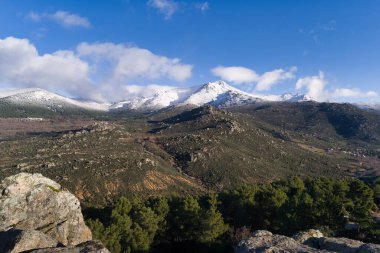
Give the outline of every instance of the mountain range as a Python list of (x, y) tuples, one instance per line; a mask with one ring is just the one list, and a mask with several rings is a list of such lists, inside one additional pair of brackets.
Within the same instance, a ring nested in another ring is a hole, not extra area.
[(180, 194), (226, 189), (257, 182), (270, 182), (291, 176), (310, 177), (355, 177), (370, 181), (376, 179), (380, 174), (380, 113), (369, 106), (338, 103), (319, 103), (304, 95), (287, 94), (275, 96), (258, 97), (232, 87), (220, 80), (192, 88), (180, 88), (161, 90), (148, 97), (142, 97), (110, 104), (105, 104), (69, 98), (41, 89), (24, 89), (0, 93), (0, 179), (22, 172), (41, 173), (58, 182), (76, 194), (81, 201), (90, 205), (104, 204), (123, 194), (136, 193), (146, 196), (176, 192)]
[(227, 107), (251, 104), (262, 102), (276, 101), (289, 102), (294, 102), (309, 101), (313, 99), (307, 95), (297, 94), (292, 94), (261, 96), (253, 95), (235, 88), (222, 81), (216, 81), (207, 83), (200, 86), (187, 88), (176, 88), (161, 90), (150, 96), (142, 96), (109, 104), (110, 103), (99, 103), (92, 101), (83, 101), (59, 95), (40, 88), (18, 89), (4, 92), (0, 92), (0, 104), (4, 104), (16, 106), (31, 106), (38, 107), (54, 111), (58, 111), (66, 109), (73, 109), (77, 108), (85, 110), (102, 111), (125, 110), (152, 111), (174, 106), (186, 106), (197, 107), (205, 105), (212, 105), (218, 107)]

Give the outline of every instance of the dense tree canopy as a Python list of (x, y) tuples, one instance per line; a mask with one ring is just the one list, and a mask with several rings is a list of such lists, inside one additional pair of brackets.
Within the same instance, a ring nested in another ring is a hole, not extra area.
[[(219, 193), (211, 193), (204, 196), (188, 196), (156, 197), (143, 200), (137, 197), (129, 198), (122, 197), (112, 206), (110, 212), (105, 211), (101, 217), (93, 217), (87, 220), (95, 238), (102, 240), (112, 252), (146, 252), (150, 251), (159, 252), (174, 252), (179, 249), (183, 252), (231, 252), (236, 240), (243, 238), (248, 235), (250, 230), (263, 229), (286, 235), (291, 235), (299, 231), (313, 228), (320, 229), (325, 233), (331, 233), (379, 243), (380, 227), (371, 217), (373, 213), (377, 211), (380, 197), (380, 180), (370, 185), (356, 179), (338, 180), (325, 178), (309, 179), (302, 180), (296, 177), (285, 181), (280, 181), (269, 184), (249, 185)], [(351, 231), (346, 230), (345, 226), (348, 222), (359, 224), (358, 229)]]

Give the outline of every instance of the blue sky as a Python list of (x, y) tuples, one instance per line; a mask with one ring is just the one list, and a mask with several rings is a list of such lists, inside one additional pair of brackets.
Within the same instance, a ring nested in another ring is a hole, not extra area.
[[(154, 0), (93, 0), (89, 1), (67, 0), (1, 0), (0, 17), (0, 88), (37, 86), (71, 95), (96, 99), (115, 100), (161, 88), (157, 85), (185, 87), (222, 79), (243, 90), (260, 94), (277, 94), (287, 92), (299, 92), (311, 94), (318, 100), (357, 101), (379, 101), (380, 81), (380, 1), (374, 0), (363, 1), (355, 0), (336, 1), (326, 0), (251, 0), (213, 0), (206, 1)], [(21, 69), (16, 73), (9, 73), (11, 69)]]

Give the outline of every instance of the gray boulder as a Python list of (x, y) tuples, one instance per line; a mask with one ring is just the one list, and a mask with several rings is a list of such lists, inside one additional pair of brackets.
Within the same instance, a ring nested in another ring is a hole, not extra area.
[(296, 234), (291, 238), (295, 239), (298, 242), (302, 244), (304, 244), (314, 248), (319, 248), (319, 239), (325, 236), (318, 230), (312, 229), (309, 230), (300, 232)]
[(72, 194), (53, 181), (39, 174), (33, 174), (21, 173), (4, 179), (0, 185), (0, 231), (5, 231), (13, 228), (23, 230), (37, 230), (49, 236), (64, 245), (74, 245), (91, 240), (92, 238), (91, 232), (84, 222), (80, 207), (80, 201)]
[(268, 231), (259, 230), (253, 233), (252, 237), (248, 239), (241, 242), (238, 246), (235, 252), (238, 253), (299, 253), (310, 252), (310, 253), (317, 252), (321, 252), (317, 249), (314, 249), (306, 245), (301, 244), (292, 238), (280, 235), (274, 235)]
[(380, 245), (374, 244), (365, 244), (363, 245), (359, 248), (358, 253), (379, 253), (380, 251)]
[(320, 231), (316, 230), (310, 230), (296, 234), (292, 238), (280, 235), (275, 235), (268, 231), (259, 230), (254, 232), (250, 238), (241, 242), (240, 243), (235, 251), (237, 253), (300, 253), (327, 252), (356, 253), (380, 253), (380, 245), (372, 244), (366, 244), (360, 241), (343, 238), (324, 237)]
[(359, 248), (365, 243), (355, 240), (344, 238), (322, 237), (324, 238), (319, 238), (319, 247), (326, 250), (336, 252), (354, 253), (358, 252)]
[(50, 237), (39, 231), (33, 230), (27, 230), (11, 229), (7, 231), (0, 232), (0, 252), (5, 253), (15, 253), (22, 252), (38, 248), (42, 248), (55, 247), (58, 245), (58, 241), (55, 240)]

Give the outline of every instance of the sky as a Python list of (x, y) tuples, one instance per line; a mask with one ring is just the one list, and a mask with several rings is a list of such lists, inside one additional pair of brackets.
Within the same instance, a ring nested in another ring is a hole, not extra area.
[(37, 87), (73, 97), (112, 102), (136, 96), (148, 95), (165, 88), (197, 86), (210, 81), (223, 80), (235, 87), (250, 93), (264, 95), (288, 93), (305, 93), (317, 101), (380, 102), (380, 0), (347, 0), (343, 1), (319, 0), (207, 0), (80, 0), (0, 0), (0, 89)]

